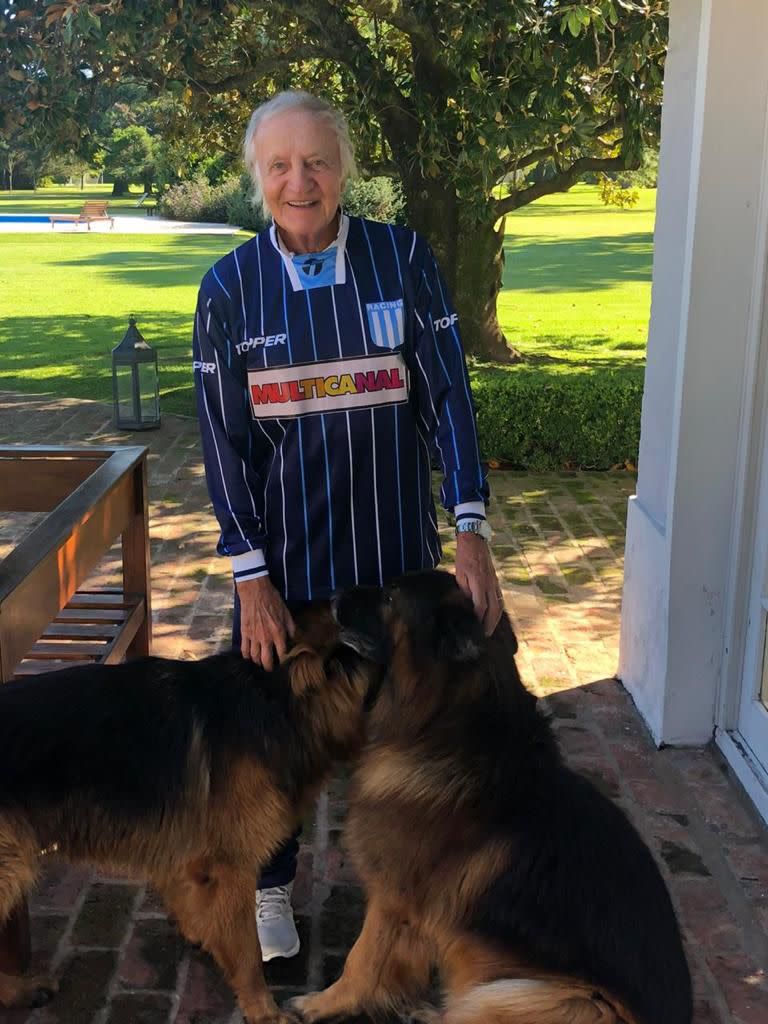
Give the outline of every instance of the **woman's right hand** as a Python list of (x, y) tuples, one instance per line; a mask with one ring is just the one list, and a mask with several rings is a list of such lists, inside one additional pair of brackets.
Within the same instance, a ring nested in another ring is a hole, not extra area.
[(243, 657), (261, 665), (265, 670), (270, 671), (275, 667), (275, 652), (278, 663), (287, 652), (289, 639), (295, 633), (295, 623), (281, 595), (267, 576), (237, 583), (237, 587), (241, 610), (241, 633), (242, 639), (241, 652)]

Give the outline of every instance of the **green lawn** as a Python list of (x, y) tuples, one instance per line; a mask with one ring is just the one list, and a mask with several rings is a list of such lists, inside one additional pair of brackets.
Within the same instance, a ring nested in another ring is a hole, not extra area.
[[(107, 400), (111, 396), (109, 351), (122, 338), (130, 312), (136, 314), (141, 332), (160, 352), (163, 409), (173, 412), (193, 412), (189, 347), (197, 287), (204, 272), (214, 261), (248, 236), (205, 236), (124, 235), (96, 231), (76, 233), (0, 233), (0, 389), (39, 392)], [(509, 339), (531, 357), (529, 365), (548, 372), (580, 371), (581, 367), (639, 367), (643, 361), (649, 308), (655, 192), (643, 192), (641, 206), (629, 211), (604, 208), (592, 187), (579, 186), (569, 193), (545, 199), (507, 219), (505, 286), (499, 302), (500, 321)], [(82, 194), (74, 189), (54, 189), (36, 193), (0, 193), (0, 212), (67, 211), (79, 208), (85, 198), (108, 195), (109, 186)], [(132, 206), (136, 197), (115, 201), (113, 208), (146, 216)]]
[(129, 195), (118, 198), (111, 198), (112, 184), (105, 185), (90, 185), (83, 191), (74, 186), (57, 186), (45, 189), (41, 188), (36, 192), (28, 191), (0, 192), (0, 214), (5, 213), (67, 213), (78, 212), (86, 200), (108, 200), (111, 211), (122, 216), (147, 216), (146, 208), (136, 208), (136, 202), (144, 192), (134, 186)]
[(546, 197), (506, 219), (504, 287), (498, 303), (499, 320), (508, 340), (538, 364), (565, 370), (584, 365), (618, 367), (644, 361), (649, 312), (656, 191), (641, 189), (639, 205), (629, 210), (604, 207), (594, 187), (581, 185), (564, 194)]

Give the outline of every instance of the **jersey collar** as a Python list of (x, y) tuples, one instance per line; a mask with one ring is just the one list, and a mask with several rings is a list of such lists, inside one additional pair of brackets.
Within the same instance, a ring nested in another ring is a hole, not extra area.
[[(328, 248), (336, 245), (336, 263), (334, 284), (346, 284), (346, 266), (345, 257), (346, 245), (349, 227), (349, 217), (341, 211), (339, 222), (339, 229), (336, 239)], [(305, 290), (292, 260), (292, 253), (288, 250), (279, 234), (273, 220), (268, 231), (273, 246), (281, 256), (285, 270), (292, 286), (293, 291)]]

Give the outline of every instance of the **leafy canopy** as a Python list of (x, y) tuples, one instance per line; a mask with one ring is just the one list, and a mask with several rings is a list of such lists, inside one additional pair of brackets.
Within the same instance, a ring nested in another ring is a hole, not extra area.
[[(27, 126), (70, 144), (85, 132), (99, 86), (135, 78), (174, 98), (177, 114), (168, 130), (201, 132), (206, 146), (236, 152), (247, 112), (276, 88), (305, 87), (340, 103), (350, 114), (363, 165), (374, 171), (396, 168), (413, 196), (419, 182), (436, 182), (492, 218), (552, 191), (568, 187), (584, 173), (636, 165), (657, 132), (667, 28), (666, 0), (593, 0), (587, 4), (552, 0), (110, 0), (0, 0), (0, 65), (0, 113), (4, 134)], [(549, 169), (540, 181), (527, 180), (532, 169), (543, 164)], [(492, 198), (494, 185), (506, 181), (505, 194)]]

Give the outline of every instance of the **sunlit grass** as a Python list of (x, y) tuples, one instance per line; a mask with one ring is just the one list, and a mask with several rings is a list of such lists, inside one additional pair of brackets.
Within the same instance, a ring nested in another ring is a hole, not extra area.
[(607, 365), (637, 364), (644, 360), (649, 315), (656, 191), (640, 190), (640, 202), (634, 209), (605, 208), (593, 186), (578, 186), (566, 194), (549, 196), (507, 218), (506, 227), (504, 287), (498, 302), (499, 321), (509, 341), (525, 353), (549, 364), (551, 360), (582, 364), (598, 361)]
[(48, 391), (63, 396), (109, 400), (111, 396), (111, 349), (123, 338), (131, 312), (137, 316), (139, 330), (159, 352), (163, 408), (170, 412), (193, 412), (190, 357), (192, 320), (200, 279), (213, 262), (247, 237), (117, 234), (93, 231), (89, 233), (0, 234), (0, 389), (34, 392)]
[(112, 184), (106, 185), (88, 185), (84, 191), (75, 186), (57, 186), (35, 190), (16, 190), (12, 192), (0, 192), (0, 214), (25, 213), (45, 214), (50, 213), (67, 213), (78, 212), (86, 200), (108, 200), (110, 212), (122, 215), (147, 217), (146, 209), (135, 206), (143, 192), (134, 185), (129, 195), (117, 198), (112, 198)]
[[(135, 313), (142, 334), (159, 350), (163, 409), (172, 412), (193, 413), (190, 359), (192, 319), (200, 279), (213, 262), (247, 237), (245, 233), (232, 237), (205, 235), (127, 235), (94, 229), (92, 232), (0, 233), (0, 388), (106, 400), (111, 397), (110, 352), (125, 333), (129, 314)], [(643, 364), (649, 311), (655, 191), (642, 191), (640, 205), (632, 210), (605, 209), (592, 186), (579, 186), (567, 194), (549, 197), (507, 218), (505, 285), (499, 300), (499, 319), (510, 341), (530, 358), (516, 373), (532, 366), (548, 373), (572, 373), (599, 366), (637, 368)], [(73, 189), (51, 189), (36, 193), (0, 193), (0, 213), (79, 209), (85, 196)], [(87, 190), (88, 197), (108, 195), (110, 186)], [(118, 202), (132, 209), (136, 196)]]

